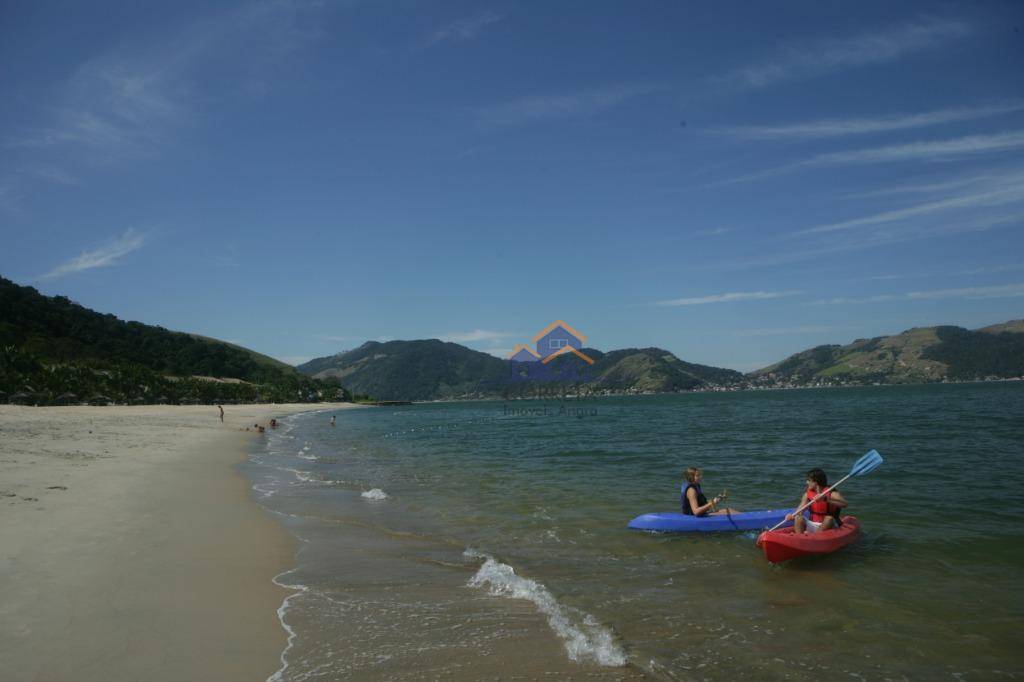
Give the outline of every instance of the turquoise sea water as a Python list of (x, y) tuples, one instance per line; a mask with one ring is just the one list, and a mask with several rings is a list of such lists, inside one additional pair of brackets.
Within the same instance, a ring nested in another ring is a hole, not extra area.
[[(246, 466), (259, 500), (303, 540), (296, 569), (278, 579), (298, 590), (281, 611), (292, 637), (281, 679), (736, 679), (808, 679), (826, 674), (869, 679), (1010, 679), (1024, 677), (1019, 633), (1024, 622), (1024, 497), (1024, 383), (980, 384), (619, 397), (583, 401), (444, 403), (337, 411), (337, 428), (329, 426), (330, 413), (298, 414), (269, 435)], [(729, 489), (731, 506), (749, 510), (796, 504), (808, 467), (821, 466), (836, 480), (871, 447), (887, 458), (881, 469), (844, 485), (850, 513), (861, 519), (866, 535), (855, 545), (834, 555), (771, 567), (754, 545), (755, 533), (706, 536), (658, 535), (626, 530), (626, 522), (642, 512), (676, 510), (682, 469), (693, 464), (704, 468), (706, 493)]]

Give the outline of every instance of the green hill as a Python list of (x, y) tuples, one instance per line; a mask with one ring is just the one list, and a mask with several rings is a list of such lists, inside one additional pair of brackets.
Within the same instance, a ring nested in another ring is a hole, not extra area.
[(584, 384), (587, 391), (631, 392), (674, 392), (738, 382), (744, 378), (739, 372), (684, 362), (665, 350), (654, 348), (617, 350), (606, 353), (593, 349), (583, 349), (595, 362), (591, 366), (573, 354), (561, 355), (546, 366), (535, 363), (512, 363), (460, 345), (435, 340), (367, 342), (357, 349), (313, 360), (298, 367), (300, 371), (318, 378), (335, 377), (355, 393), (363, 393), (387, 400), (411, 400), (526, 395), (539, 386)]
[(807, 384), (812, 383), (912, 383), (1024, 376), (1024, 322), (1017, 320), (972, 331), (954, 326), (914, 328), (895, 335), (858, 340), (846, 345), (823, 345), (797, 353), (780, 362), (749, 374), (749, 379), (755, 383)]
[(478, 352), (454, 343), (432, 340), (419, 340), (380, 342), (370, 341), (355, 349), (324, 358), (315, 359), (298, 366), (297, 370), (315, 378), (336, 378), (355, 394), (371, 395), (380, 400), (425, 400), (482, 395), (489, 393), (484, 387), (499, 381), (506, 373), (506, 362), (489, 354)]
[[(288, 365), (242, 347), (201, 336), (123, 320), (85, 308), (63, 296), (47, 297), (33, 289), (0, 277), (0, 392), (8, 396), (28, 393), (31, 402), (53, 402), (59, 395), (74, 394), (72, 402), (104, 397), (114, 402), (143, 402), (193, 400), (295, 400), (336, 386), (320, 386)], [(216, 378), (227, 381), (201, 382), (192, 377)]]

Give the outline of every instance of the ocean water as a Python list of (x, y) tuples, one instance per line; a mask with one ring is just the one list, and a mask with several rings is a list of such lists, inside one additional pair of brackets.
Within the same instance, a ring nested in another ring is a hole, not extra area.
[[(619, 397), (587, 400), (445, 403), (339, 411), (332, 429), (329, 412), (297, 414), (268, 435), (244, 466), (258, 500), (302, 540), (294, 569), (276, 579), (296, 590), (278, 612), (291, 636), (277, 679), (453, 680), (514, 679), (658, 680), (811, 679), (827, 675), (855, 679), (1024, 679), (1021, 634), (1024, 618), (1024, 383), (979, 384)], [(864, 536), (856, 545), (829, 556), (770, 566), (754, 545), (755, 533), (696, 536), (629, 532), (625, 524), (640, 512), (677, 510), (681, 472), (690, 465), (703, 467), (707, 494), (729, 489), (729, 505), (745, 511), (796, 504), (808, 467), (821, 466), (835, 481), (872, 447), (887, 459), (880, 469), (843, 485), (852, 513), (863, 522)]]

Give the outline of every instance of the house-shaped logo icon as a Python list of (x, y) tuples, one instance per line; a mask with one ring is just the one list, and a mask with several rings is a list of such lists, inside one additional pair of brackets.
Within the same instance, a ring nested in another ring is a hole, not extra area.
[(517, 344), (508, 359), (517, 362), (539, 362), (546, 363), (561, 355), (572, 353), (589, 364), (593, 364), (594, 360), (580, 350), (588, 338), (561, 320), (556, 320), (533, 337), (532, 341), (535, 346), (535, 350), (524, 344)]

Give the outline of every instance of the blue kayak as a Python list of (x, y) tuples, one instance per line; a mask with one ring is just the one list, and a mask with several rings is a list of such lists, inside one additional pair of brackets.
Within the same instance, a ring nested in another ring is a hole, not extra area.
[[(786, 515), (793, 512), (795, 508), (788, 509), (756, 511), (698, 517), (677, 512), (661, 512), (642, 514), (628, 523), (629, 529), (665, 532), (721, 532), (755, 530), (763, 530), (783, 521)], [(793, 521), (787, 521), (783, 527), (791, 526)]]

